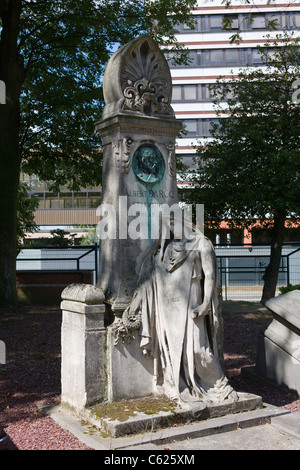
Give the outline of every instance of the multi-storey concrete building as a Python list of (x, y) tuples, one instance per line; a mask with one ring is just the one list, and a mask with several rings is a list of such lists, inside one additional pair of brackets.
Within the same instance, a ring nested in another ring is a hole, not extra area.
[(83, 188), (79, 191), (71, 191), (66, 187), (62, 187), (58, 193), (50, 189), (50, 184), (41, 180), (34, 175), (30, 176), (22, 173), (20, 180), (29, 186), (30, 190), (29, 192), (30, 196), (38, 200), (38, 206), (35, 212), (35, 222), (41, 229), (37, 232), (32, 234), (28, 234), (28, 240), (34, 241), (34, 239), (49, 238), (51, 230), (58, 228), (64, 229), (72, 234), (76, 234), (77, 238), (79, 238), (86, 235), (86, 231), (79, 228), (82, 225), (95, 225), (98, 221), (96, 211), (101, 201), (101, 187), (93, 187)]
[[(171, 66), (171, 71), (173, 82), (173, 107), (177, 118), (184, 122), (187, 134), (184, 138), (179, 139), (177, 152), (182, 155), (185, 163), (192, 167), (192, 157), (195, 153), (195, 147), (203, 143), (204, 138), (209, 138), (211, 123), (216, 117), (212, 101), (210, 86), (221, 76), (230, 79), (231, 75), (237, 76), (239, 69), (247, 65), (254, 66), (263, 66), (257, 46), (266, 43), (266, 34), (270, 35), (269, 42), (286, 29), (300, 30), (300, 2), (284, 0), (273, 0), (269, 3), (265, 0), (254, 0), (247, 4), (240, 0), (233, 0), (229, 8), (225, 8), (225, 2), (221, 0), (198, 0), (198, 6), (192, 13), (195, 19), (195, 28), (191, 29), (183, 24), (177, 37), (179, 42), (184, 44), (190, 51), (189, 55), (191, 62), (186, 66)], [(223, 16), (231, 18), (231, 31), (223, 29)], [(239, 43), (231, 42), (232, 35), (239, 30), (242, 39)], [(269, 30), (270, 22), (276, 20), (277, 30)]]

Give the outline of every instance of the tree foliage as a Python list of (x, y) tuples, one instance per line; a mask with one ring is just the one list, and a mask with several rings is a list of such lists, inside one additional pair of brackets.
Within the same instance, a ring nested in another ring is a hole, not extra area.
[[(190, 0), (186, 2), (179, 0), (156, 1), (126, 0), (112, 1), (71, 0), (63, 1), (44, 0), (44, 1), (23, 1), (20, 18), (20, 30), (18, 40), (18, 50), (24, 62), (24, 82), (21, 94), (21, 117), (20, 148), (24, 171), (37, 174), (44, 180), (53, 182), (57, 187), (67, 183), (74, 189), (101, 182), (101, 162), (100, 141), (94, 130), (94, 123), (101, 118), (103, 103), (101, 84), (106, 64), (116, 45), (125, 43), (143, 32), (147, 31), (160, 43), (171, 44), (175, 48), (182, 48), (175, 41), (176, 25), (182, 21), (191, 21), (188, 8), (196, 2)], [(180, 55), (177, 59), (184, 60), (184, 56)]]
[(28, 195), (29, 188), (27, 184), (22, 183), (19, 185), (18, 196), (17, 224), (17, 246), (18, 250), (22, 247), (26, 234), (35, 232), (39, 229), (34, 219), (34, 212), (38, 206), (38, 200), (34, 198), (30, 198)]
[(174, 48), (176, 25), (182, 22), (191, 22), (190, 9), (197, 4), (195, 0), (80, 0), (0, 0), (0, 80), (4, 82), (6, 90), (5, 104), (0, 106), (0, 277), (2, 283), (0, 302), (13, 304), (16, 298), (15, 273), (19, 174), (21, 169), (29, 174), (35, 174), (41, 179), (51, 181), (56, 188), (68, 184), (71, 189), (98, 184), (101, 179), (101, 162), (100, 141), (94, 130), (94, 122), (100, 119), (103, 107), (101, 84), (105, 66), (116, 45), (121, 45), (147, 31), (157, 41)]
[[(300, 217), (299, 199), (300, 195), (300, 182), (299, 178), (300, 164), (299, 154), (300, 142), (300, 109), (299, 100), (295, 98), (295, 85), (300, 76), (300, 52), (299, 39), (292, 40), (288, 35), (278, 36), (277, 43), (267, 44), (259, 49), (266, 63), (266, 68), (247, 68), (241, 71), (238, 77), (228, 80), (220, 79), (214, 90), (216, 111), (220, 119), (212, 128), (212, 139), (199, 149), (199, 169), (193, 177), (197, 180), (198, 186), (189, 197), (195, 202), (204, 203), (206, 220), (217, 226), (223, 220), (236, 227), (250, 227), (256, 222), (271, 229), (272, 237), (272, 248), (277, 249), (277, 264), (266, 271), (265, 284), (269, 274), (273, 276), (272, 287), (265, 295), (270, 296), (274, 292), (274, 279), (279, 267), (281, 248), (286, 224)], [(270, 263), (275, 260), (275, 255), (272, 251)]]

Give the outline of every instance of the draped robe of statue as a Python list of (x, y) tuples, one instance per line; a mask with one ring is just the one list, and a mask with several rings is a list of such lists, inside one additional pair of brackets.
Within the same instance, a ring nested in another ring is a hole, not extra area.
[(216, 285), (217, 269), (213, 247), (207, 238), (195, 236), (193, 240), (163, 240), (149, 248), (144, 257), (140, 273), (140, 285), (127, 312), (133, 315), (139, 313), (142, 321), (140, 345), (146, 356), (153, 356), (155, 364), (157, 385), (162, 388), (164, 394), (186, 401), (219, 402), (235, 394), (230, 386), (220, 364), (217, 343), (217, 331), (219, 324), (217, 312), (218, 300)]

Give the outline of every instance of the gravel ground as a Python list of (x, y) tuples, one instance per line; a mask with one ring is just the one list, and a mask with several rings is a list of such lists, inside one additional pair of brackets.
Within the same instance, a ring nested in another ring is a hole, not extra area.
[[(38, 406), (42, 404), (58, 404), (60, 400), (60, 373), (61, 351), (60, 343), (61, 311), (55, 307), (22, 307), (22, 309), (8, 313), (0, 310), (0, 339), (6, 343), (7, 366), (0, 366), (0, 438), (2, 428), (9, 437), (9, 450), (90, 450), (69, 432), (60, 428), (50, 417), (43, 415)], [(300, 411), (300, 400), (298, 396), (254, 379), (241, 372), (241, 367), (255, 365), (257, 335), (260, 328), (271, 321), (270, 315), (265, 313), (236, 313), (224, 310), (224, 354), (226, 373), (235, 389), (246, 391), (260, 395), (265, 402), (294, 411)]]

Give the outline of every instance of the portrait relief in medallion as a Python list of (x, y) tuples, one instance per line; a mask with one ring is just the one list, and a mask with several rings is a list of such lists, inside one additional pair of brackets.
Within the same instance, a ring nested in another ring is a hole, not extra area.
[(153, 145), (149, 144), (144, 144), (139, 147), (134, 153), (132, 162), (133, 170), (138, 179), (145, 183), (154, 183), (159, 182), (163, 178), (165, 171), (165, 162), (163, 156), (157, 147)]

